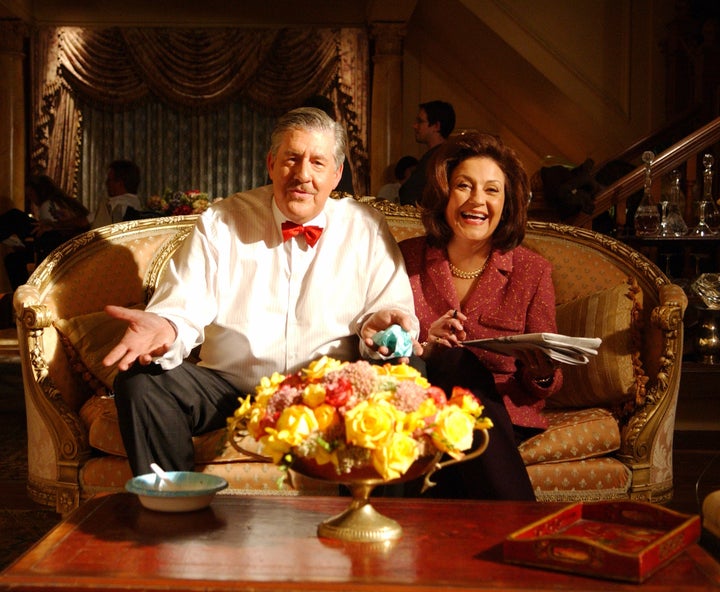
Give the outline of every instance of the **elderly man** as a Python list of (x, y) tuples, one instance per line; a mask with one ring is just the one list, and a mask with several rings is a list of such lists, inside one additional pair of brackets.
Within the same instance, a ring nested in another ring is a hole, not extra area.
[[(117, 364), (121, 371), (114, 383), (122, 436), (134, 474), (146, 473), (153, 461), (168, 470), (193, 470), (192, 436), (222, 427), (237, 406), (238, 395), (251, 392), (264, 375), (295, 372), (322, 354), (345, 360), (385, 357), (393, 352), (373, 344), (372, 335), (396, 323), (417, 336), (418, 323), (413, 311), (413, 297), (398, 247), (380, 213), (351, 199), (328, 200), (342, 175), (346, 138), (343, 127), (317, 108), (300, 108), (280, 118), (273, 133), (267, 163), (271, 185), (226, 198), (203, 213), (189, 237), (172, 260), (145, 312), (108, 305), (107, 313), (130, 323), (124, 337), (103, 361), (107, 366)], [(201, 343), (200, 362), (196, 365), (184, 360)]]

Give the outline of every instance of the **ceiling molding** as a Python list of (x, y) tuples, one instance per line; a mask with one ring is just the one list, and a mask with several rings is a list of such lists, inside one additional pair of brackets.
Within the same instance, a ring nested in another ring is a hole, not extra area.
[(224, 0), (203, 0), (202, 4), (194, 0), (153, 1), (141, 0), (97, 0), (93, 2), (81, 0), (0, 0), (0, 18), (19, 18), (28, 23), (41, 26), (71, 26), (94, 27), (129, 26), (228, 27), (268, 28), (314, 26), (319, 27), (350, 27), (365, 26), (371, 22), (407, 22), (414, 9), (417, 0), (320, 0), (300, 2), (296, 0), (274, 0), (270, 2), (240, 2)]

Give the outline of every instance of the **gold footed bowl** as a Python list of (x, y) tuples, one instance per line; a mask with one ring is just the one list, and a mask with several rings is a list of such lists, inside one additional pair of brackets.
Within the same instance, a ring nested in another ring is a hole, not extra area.
[(387, 481), (383, 480), (371, 466), (353, 469), (348, 473), (338, 474), (333, 464), (318, 465), (314, 460), (299, 457), (291, 464), (291, 469), (305, 476), (345, 485), (351, 492), (352, 500), (343, 512), (320, 523), (317, 530), (317, 536), (344, 541), (376, 543), (396, 540), (402, 536), (402, 527), (398, 522), (379, 513), (372, 505), (369, 498), (375, 486), (398, 484), (424, 476), (423, 492), (435, 484), (430, 480), (434, 473), (448, 466), (476, 458), (484, 452), (489, 442), (488, 430), (478, 430), (481, 437), (477, 447), (460, 459), (453, 459), (441, 462), (442, 452), (416, 460), (402, 477)]

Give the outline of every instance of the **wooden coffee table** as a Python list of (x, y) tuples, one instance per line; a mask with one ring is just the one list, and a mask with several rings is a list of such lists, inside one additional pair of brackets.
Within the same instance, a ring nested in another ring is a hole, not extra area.
[(720, 588), (720, 565), (698, 545), (692, 545), (641, 585), (611, 581), (504, 563), (501, 544), (508, 534), (565, 506), (560, 504), (399, 499), (374, 499), (374, 508), (401, 523), (404, 536), (393, 544), (342, 543), (317, 538), (316, 527), (323, 520), (345, 509), (350, 499), (319, 497), (259, 497), (217, 496), (209, 509), (185, 514), (165, 514), (143, 509), (132, 494), (112, 494), (95, 497), (80, 507), (0, 575), (0, 590), (169, 590), (178, 591), (259, 590), (330, 591), (528, 590), (629, 591), (702, 591)]

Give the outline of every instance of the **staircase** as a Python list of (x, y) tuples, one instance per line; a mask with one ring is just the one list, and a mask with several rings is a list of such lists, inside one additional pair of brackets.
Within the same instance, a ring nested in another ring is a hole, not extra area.
[[(652, 194), (657, 204), (661, 191), (662, 178), (674, 169), (684, 169), (685, 193), (685, 211), (684, 216), (687, 221), (692, 220), (693, 216), (692, 208), (694, 203), (697, 183), (702, 183), (701, 159), (704, 153), (713, 152), (713, 148), (720, 142), (720, 117), (718, 117), (693, 132), (657, 155), (652, 165)], [(595, 208), (591, 214), (580, 213), (567, 222), (576, 226), (591, 227), (593, 220), (610, 209), (614, 208), (616, 229), (626, 228), (628, 224), (626, 217), (628, 197), (643, 189), (644, 181), (644, 165), (637, 168), (598, 193), (595, 197)], [(700, 169), (700, 178), (698, 181), (698, 169)], [(716, 163), (720, 161), (716, 156)]]

